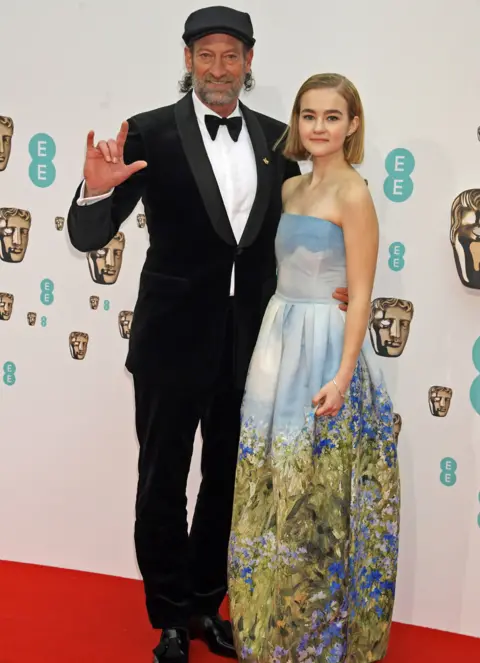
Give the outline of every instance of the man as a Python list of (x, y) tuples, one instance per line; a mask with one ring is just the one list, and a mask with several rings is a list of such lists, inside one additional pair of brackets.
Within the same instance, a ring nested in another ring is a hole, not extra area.
[[(140, 447), (135, 532), (136, 553), (145, 588), (148, 614), (153, 627), (163, 630), (154, 660), (187, 663), (190, 637), (203, 637), (213, 652), (236, 659), (230, 624), (217, 614), (226, 593), (227, 555), (240, 424), (240, 409), (247, 369), (266, 306), (276, 287), (274, 240), (281, 211), (281, 187), (284, 180), (299, 173), (299, 167), (272, 149), (286, 125), (251, 110), (238, 100), (242, 87), (250, 88), (254, 38), (249, 15), (226, 7), (210, 7), (191, 13), (184, 26), (185, 60), (188, 73), (186, 88), (193, 86), (178, 103), (137, 115), (123, 124), (116, 140), (100, 141), (95, 148), (93, 131), (88, 134), (83, 184), (78, 189), (69, 212), (68, 227), (72, 244), (84, 253), (105, 247), (142, 198), (150, 236), (150, 245), (140, 279), (139, 293), (130, 330), (129, 349), (126, 365), (134, 379), (137, 433)], [(190, 533), (187, 528), (186, 489), (195, 432), (200, 421), (202, 436), (202, 480)]]

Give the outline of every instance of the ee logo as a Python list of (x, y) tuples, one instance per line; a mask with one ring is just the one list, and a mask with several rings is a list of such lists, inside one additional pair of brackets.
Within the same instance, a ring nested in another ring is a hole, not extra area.
[(409, 150), (402, 148), (397, 148), (388, 154), (385, 161), (385, 165), (388, 175), (384, 182), (384, 192), (387, 198), (393, 202), (404, 202), (411, 196), (414, 188), (413, 181), (410, 177), (415, 167), (415, 161), (412, 154)]
[[(473, 381), (470, 388), (470, 399), (473, 409), (480, 415), (480, 375), (478, 375)], [(476, 341), (473, 347), (472, 354), (472, 360), (475, 367), (478, 373), (480, 373), (480, 336)]]
[(54, 300), (54, 286), (53, 282), (49, 279), (43, 279), (40, 285), (41, 292), (40, 299), (41, 303), (47, 306), (53, 304)]
[[(480, 526), (480, 512), (477, 517), (477, 521), (479, 528)], [(478, 500), (480, 503), (480, 492), (478, 495)]]
[(7, 361), (3, 367), (3, 381), (5, 385), (9, 386), (13, 386), (16, 381), (16, 367), (13, 362)]
[(405, 264), (404, 258), (405, 250), (405, 246), (400, 242), (395, 242), (390, 245), (389, 250), (389, 256), (388, 264), (389, 268), (393, 271), (400, 271), (404, 268)]
[(52, 185), (56, 177), (56, 170), (53, 161), (56, 154), (56, 146), (54, 140), (47, 134), (39, 133), (32, 137), (29, 144), (29, 153), (32, 160), (29, 167), (29, 176), (33, 184), (38, 187), (45, 188)]
[(109, 311), (110, 309), (110, 304), (109, 300), (104, 300), (104, 309), (105, 311)]
[(452, 458), (447, 457), (442, 460), (440, 464), (441, 471), (440, 476), (440, 480), (442, 484), (448, 487), (455, 485), (457, 478), (456, 474), (457, 466), (456, 461)]

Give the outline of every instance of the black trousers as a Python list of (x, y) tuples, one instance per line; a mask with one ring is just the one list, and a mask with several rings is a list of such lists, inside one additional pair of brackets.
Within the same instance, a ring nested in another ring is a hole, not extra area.
[[(139, 475), (136, 505), (135, 542), (138, 565), (143, 578), (149, 619), (154, 629), (186, 625), (191, 615), (216, 613), (227, 592), (227, 559), (240, 428), (240, 410), (243, 391), (234, 387), (233, 362), (233, 313), (229, 312), (221, 369), (213, 388), (200, 393), (196, 390), (167, 389), (156, 384), (153, 376), (134, 375), (137, 435), (139, 442)], [(186, 489), (196, 430), (200, 421), (203, 443), (201, 462), (202, 479), (190, 534), (188, 533)]]

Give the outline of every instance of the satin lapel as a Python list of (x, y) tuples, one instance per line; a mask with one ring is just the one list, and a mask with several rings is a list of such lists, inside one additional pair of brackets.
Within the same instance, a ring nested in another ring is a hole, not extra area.
[(261, 228), (270, 200), (273, 174), (274, 170), (272, 163), (270, 151), (263, 131), (259, 121), (254, 113), (240, 102), (241, 110), (245, 120), (251, 140), (255, 156), (255, 160), (257, 171), (257, 190), (253, 205), (243, 233), (239, 243), (239, 247), (246, 247), (252, 244), (256, 238)]
[[(216, 179), (203, 143), (190, 92), (177, 103), (175, 109), (176, 122), (184, 152), (215, 231), (227, 244), (236, 246), (236, 242)], [(184, 192), (187, 197), (189, 192)]]

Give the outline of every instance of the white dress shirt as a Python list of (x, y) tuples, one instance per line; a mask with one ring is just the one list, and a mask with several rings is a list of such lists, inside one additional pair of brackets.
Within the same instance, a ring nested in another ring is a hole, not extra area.
[[(237, 143), (232, 140), (226, 126), (220, 126), (215, 140), (212, 139), (206, 127), (204, 118), (206, 114), (217, 115), (193, 93), (192, 100), (199, 127), (208, 157), (212, 166), (232, 229), (234, 235), (238, 244), (243, 233), (255, 198), (257, 186), (257, 173), (254, 153), (251, 141), (245, 121), (243, 121), (241, 130)], [(85, 198), (83, 182), (77, 204), (81, 205), (93, 204), (108, 197), (113, 193), (113, 189), (107, 193), (100, 196)], [(242, 116), (241, 110), (238, 105), (229, 117)], [(234, 269), (232, 274), (230, 295), (234, 295)]]

